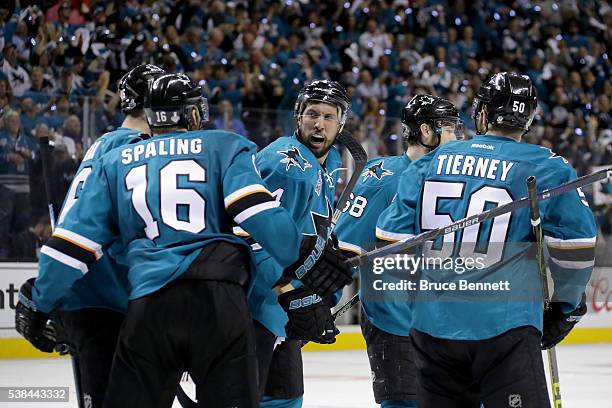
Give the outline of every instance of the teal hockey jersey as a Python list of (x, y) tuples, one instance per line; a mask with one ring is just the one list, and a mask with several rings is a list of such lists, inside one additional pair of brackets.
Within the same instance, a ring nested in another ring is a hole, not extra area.
[[(113, 256), (105, 256), (91, 265), (91, 270), (101, 272), (88, 274), (77, 280), (74, 285), (61, 300), (59, 307), (66, 310), (73, 310), (85, 308), (107, 308), (124, 313), (127, 307), (128, 295), (127, 268), (123, 265), (117, 263)], [(63, 223), (66, 217), (70, 217), (70, 210), (83, 192), (86, 181), (96, 166), (99, 158), (103, 155), (116, 147), (128, 144), (136, 140), (141, 133), (132, 129), (121, 127), (113, 131), (106, 133), (99, 137), (87, 151), (77, 171), (65, 198), (62, 208), (57, 221), (57, 226), (63, 229)], [(39, 270), (39, 277), (49, 273), (45, 265), (41, 263)], [(61, 274), (54, 274), (48, 278), (52, 280), (59, 278)], [(111, 246), (104, 246), (103, 252), (108, 253)]]
[[(168, 134), (114, 149), (102, 157), (87, 181), (87, 186), (70, 210), (70, 217), (66, 217), (43, 248), (40, 265), (49, 272), (37, 279), (32, 299), (43, 313), (52, 310), (75, 281), (90, 273), (89, 266), (103, 255), (102, 248), (116, 240), (123, 250), (121, 256), (128, 265), (129, 299), (135, 299), (156, 291), (185, 272), (206, 244), (220, 240), (247, 246), (244, 241), (231, 233), (232, 222), (247, 230), (281, 265), (287, 266), (297, 260), (301, 236), (288, 213), (279, 206), (265, 186), (254, 165), (256, 146), (242, 136), (224, 131), (193, 131)], [(278, 231), (268, 228), (272, 219)], [(285, 245), (279, 246), (276, 240), (281, 240)]]
[[(491, 338), (516, 327), (530, 325), (542, 331), (543, 305), (540, 278), (534, 258), (534, 241), (528, 207), (449, 233), (433, 242), (424, 243), (421, 254), (427, 263), (421, 264), (418, 295), (413, 307), (415, 329), (440, 338), (470, 340)], [(557, 186), (575, 178), (577, 174), (569, 163), (546, 148), (492, 135), (482, 135), (470, 140), (449, 143), (413, 162), (400, 178), (397, 200), (381, 215), (377, 224), (377, 237), (389, 240), (401, 240), (527, 196), (526, 177), (536, 175), (539, 191)], [(563, 307), (567, 312), (576, 307), (590, 277), (594, 263), (594, 251), (596, 228), (593, 215), (581, 191), (574, 191), (540, 202), (544, 237), (550, 254), (549, 265), (555, 285), (553, 301), (564, 302)], [(465, 268), (470, 258), (472, 267)]]
[[(295, 135), (279, 138), (258, 153), (256, 161), (259, 171), (267, 186), (283, 208), (287, 209), (303, 234), (327, 237), (327, 227), (331, 220), (334, 195), (341, 159), (335, 147), (330, 150), (323, 167), (317, 160), (311, 151), (297, 139)], [(284, 268), (271, 255), (268, 250), (256, 250), (255, 255), (257, 272), (249, 294), (249, 304), (253, 318), (258, 321), (277, 336), (285, 337), (284, 327), (288, 320), (286, 314), (277, 302), (277, 293), (272, 289), (281, 277)], [(280, 246), (287, 247), (288, 243), (279, 239)], [(297, 288), (301, 284), (296, 280), (292, 284)]]
[[(398, 156), (376, 158), (369, 160), (351, 195), (350, 200), (343, 210), (343, 214), (337, 224), (335, 231), (341, 249), (359, 255), (374, 249), (376, 242), (376, 224), (379, 216), (391, 203), (396, 193), (400, 176), (410, 163), (410, 158), (405, 154)], [(410, 329), (411, 311), (409, 301), (402, 301), (395, 296), (372, 299), (367, 293), (361, 292), (360, 297), (363, 309), (370, 322), (378, 328), (386, 332), (401, 336), (407, 336)], [(361, 282), (366, 282), (365, 276), (361, 276)], [(360, 269), (360, 273), (367, 273), (364, 269)]]

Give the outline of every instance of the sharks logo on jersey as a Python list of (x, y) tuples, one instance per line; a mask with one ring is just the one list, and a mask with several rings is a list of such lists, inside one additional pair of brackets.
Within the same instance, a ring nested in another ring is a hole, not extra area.
[(383, 177), (392, 175), (395, 173), (390, 170), (384, 168), (384, 160), (381, 161), (367, 168), (362, 174), (364, 183), (368, 178), (375, 178), (380, 181)]
[[(333, 214), (333, 210), (329, 201), (325, 196), (326, 206), (326, 214), (322, 214), (311, 210), (310, 213), (315, 234), (320, 236), (327, 239), (328, 232), (328, 228), (330, 224), (330, 218)], [(313, 235), (311, 234), (305, 234), (308, 235)]]
[(280, 150), (276, 152), (284, 156), (279, 162), (286, 164), (285, 170), (288, 171), (293, 165), (303, 171), (313, 166), (301, 155), (300, 151), (296, 147), (292, 146), (291, 149), (285, 150)]

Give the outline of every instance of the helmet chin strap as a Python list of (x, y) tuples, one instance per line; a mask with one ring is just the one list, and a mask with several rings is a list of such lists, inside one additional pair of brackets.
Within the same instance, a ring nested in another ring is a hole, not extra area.
[(436, 137), (437, 141), (435, 145), (429, 145), (423, 142), (423, 133), (421, 133), (419, 138), (418, 139), (418, 144), (419, 144), (428, 149), (432, 150), (436, 148), (440, 145), (441, 139), (441, 132), (438, 132), (437, 129), (434, 129), (434, 133)]

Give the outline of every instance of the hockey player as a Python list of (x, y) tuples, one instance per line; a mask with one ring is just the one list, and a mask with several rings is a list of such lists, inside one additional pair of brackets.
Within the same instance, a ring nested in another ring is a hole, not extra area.
[[(581, 191), (577, 190), (540, 203), (543, 230), (550, 255), (549, 265), (555, 285), (552, 312), (544, 315), (540, 277), (530, 249), (533, 240), (529, 210), (525, 208), (448, 234), (433, 242), (424, 244), (423, 255), (430, 259), (442, 259), (445, 266), (422, 267), (410, 336), (414, 347), (419, 387), (417, 398), (419, 408), (476, 407), (481, 403), (487, 408), (516, 407), (549, 407), (540, 347), (550, 347), (562, 340), (586, 311), (583, 294), (594, 263), (595, 227), (594, 219)], [(526, 177), (536, 175), (540, 190), (555, 187), (576, 177), (575, 171), (567, 161), (543, 147), (519, 142), (533, 120), (537, 103), (535, 89), (529, 77), (506, 72), (493, 75), (482, 84), (473, 102), (473, 116), (478, 135), (472, 140), (454, 142), (441, 147), (412, 164), (404, 174), (410, 182), (400, 180), (397, 199), (380, 217), (377, 225), (379, 236), (403, 239), (527, 196)], [(470, 257), (473, 267), (467, 268)], [(472, 290), (479, 287), (489, 291)]]
[[(402, 114), (403, 137), (406, 149), (405, 153), (399, 156), (374, 158), (368, 162), (362, 176), (355, 186), (351, 203), (346, 208), (336, 227), (340, 249), (359, 255), (374, 248), (376, 239), (376, 223), (379, 216), (391, 203), (396, 193), (400, 176), (410, 163), (440, 145), (462, 136), (462, 128), (457, 109), (448, 100), (428, 95), (415, 95), (404, 108)], [(416, 407), (416, 370), (409, 336), (411, 310), (407, 299), (390, 296), (372, 299), (367, 290), (361, 293), (362, 311), (362, 330), (367, 346), (367, 350), (373, 377), (373, 388), (375, 399), (383, 408)], [(360, 282), (364, 283), (369, 280), (367, 276), (362, 276)], [(406, 175), (402, 182), (411, 182)]]
[[(71, 355), (77, 361), (80, 398), (84, 406), (101, 407), (107, 384), (120, 327), (127, 308), (128, 296), (127, 267), (116, 263), (111, 246), (106, 246), (102, 251), (110, 256), (105, 256), (91, 266), (91, 272), (78, 281), (58, 303), (56, 316), (64, 338), (59, 340), (69, 342)], [(71, 209), (82, 193), (85, 183), (102, 155), (116, 147), (130, 143), (142, 133), (150, 132), (143, 110), (143, 102), (149, 80), (164, 74), (162, 69), (154, 65), (146, 64), (134, 68), (124, 75), (119, 82), (118, 87), (121, 103), (121, 109), (125, 116), (122, 126), (114, 131), (102, 135), (88, 150), (77, 172), (66, 197), (57, 222), (62, 227), (64, 220), (71, 217)], [(39, 276), (49, 279), (50, 284), (62, 277), (57, 274), (53, 275), (46, 265), (39, 268)], [(43, 351), (52, 351), (54, 340), (40, 342), (35, 339), (27, 338), (35, 346)], [(23, 327), (29, 323), (23, 320), (28, 316), (17, 312), (16, 328), (23, 335), (27, 334)]]
[[(255, 325), (261, 390), (262, 396), (261, 407), (301, 407), (304, 390), (301, 351), (301, 339), (323, 343), (333, 343), (337, 332), (330, 311), (332, 297), (338, 289), (351, 282), (351, 274), (349, 270), (332, 285), (322, 281), (318, 282), (306, 276), (299, 281), (296, 276), (283, 275), (283, 268), (264, 250), (256, 252), (257, 274), (249, 295), (249, 302)], [(294, 114), (297, 119), (297, 129), (292, 136), (280, 138), (258, 153), (256, 161), (260, 174), (281, 205), (289, 211), (303, 234), (325, 240), (327, 236), (327, 228), (332, 216), (332, 206), (338, 169), (341, 163), (340, 155), (333, 145), (338, 134), (343, 128), (349, 108), (349, 100), (343, 87), (335, 81), (318, 80), (302, 87), (295, 104)]]
[[(250, 254), (244, 241), (232, 235), (230, 224), (232, 220), (248, 231), (283, 266), (303, 263), (298, 260), (301, 251), (304, 260), (314, 248), (303, 248), (305, 243), (288, 213), (279, 206), (258, 175), (254, 163), (255, 145), (241, 136), (223, 131), (197, 131), (209, 113), (201, 90), (183, 74), (161, 75), (149, 84), (144, 110), (154, 137), (116, 148), (100, 158), (82, 194), (41, 252), (41, 267), (49, 272), (36, 280), (35, 287), (22, 286), (18, 310), (29, 321), (24, 331), (32, 338), (40, 337), (47, 315), (75, 282), (88, 274), (89, 266), (103, 255), (102, 247), (117, 240), (128, 266), (129, 302), (117, 345), (104, 407), (170, 407), (183, 370), (188, 371), (195, 382), (198, 401), (209, 407), (257, 407), (256, 364), (251, 320), (247, 308), (245, 287), (249, 279)], [(336, 270), (326, 257), (315, 257), (307, 274)], [(278, 229), (267, 228), (272, 221)]]

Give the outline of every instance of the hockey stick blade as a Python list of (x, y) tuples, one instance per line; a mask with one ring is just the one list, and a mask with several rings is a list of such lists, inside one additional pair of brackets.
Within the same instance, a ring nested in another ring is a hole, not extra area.
[(364, 169), (368, 159), (365, 151), (359, 142), (348, 132), (343, 132), (339, 134), (337, 139), (345, 146), (351, 155), (355, 163), (353, 172), (338, 200), (332, 218), (330, 235), (334, 229), (341, 215), (343, 210), (347, 203), (354, 187)]
[[(478, 224), (485, 221), (510, 212), (529, 206), (529, 197), (525, 197), (492, 209), (479, 214), (464, 218), (445, 226), (427, 231), (405, 241), (400, 241), (351, 258), (346, 261), (350, 266), (358, 266), (377, 257), (403, 252), (418, 245), (423, 242), (432, 240), (438, 237), (472, 225)], [(605, 179), (612, 179), (612, 168), (606, 168), (590, 174), (586, 175), (553, 188), (547, 189), (537, 194), (537, 201), (543, 201), (596, 182)]]

